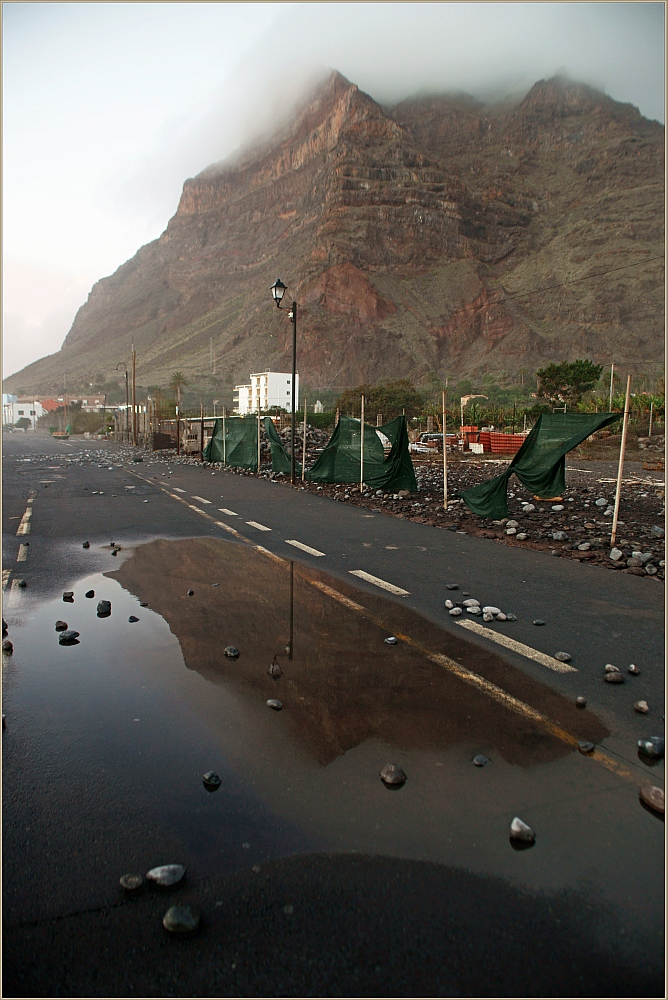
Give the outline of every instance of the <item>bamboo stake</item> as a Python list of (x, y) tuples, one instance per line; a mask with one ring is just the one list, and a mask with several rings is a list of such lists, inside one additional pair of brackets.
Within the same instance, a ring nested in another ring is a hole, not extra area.
[(631, 376), (630, 373), (627, 378), (627, 383), (623, 422), (622, 436), (621, 439), (617, 482), (613, 520), (611, 534), (611, 546), (615, 543), (620, 502), (621, 490), (625, 450), (628, 424), (630, 400)]
[(259, 475), (260, 471), (261, 461), (261, 425), (260, 406), (258, 401), (257, 431), (257, 474)]
[(653, 400), (650, 404), (650, 411), (649, 422), (648, 435), (650, 438), (652, 433), (653, 413)]
[(303, 442), (302, 469), (302, 473), (301, 478), (303, 483), (305, 480), (306, 448), (306, 429), (307, 407), (307, 401), (305, 396), (304, 401), (304, 409), (303, 432)]
[(364, 413), (365, 399), (363, 394), (361, 397), (361, 416), (360, 429), (361, 433), (360, 454), (360, 493), (363, 493), (364, 453)]
[(447, 484), (447, 456), (446, 433), (446, 394), (444, 390), (442, 393), (442, 415), (443, 459), (443, 504), (444, 510), (447, 510), (448, 497)]
[(610, 388), (609, 395), (609, 411), (612, 411), (613, 384), (614, 374), (614, 363), (611, 366)]
[(222, 423), (223, 445), (223, 465), (226, 465), (226, 406), (224, 406), (223, 409)]

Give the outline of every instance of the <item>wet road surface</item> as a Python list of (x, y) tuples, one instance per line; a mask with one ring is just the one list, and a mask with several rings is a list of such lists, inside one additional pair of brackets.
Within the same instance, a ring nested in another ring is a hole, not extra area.
[[(412, 599), (392, 597), (301, 550), (259, 551), (124, 469), (68, 468), (61, 496), (35, 496), (24, 588), (5, 591), (5, 614), (16, 651), (4, 658), (5, 996), (299, 995), (658, 995), (662, 981), (663, 823), (637, 801), (640, 784), (663, 784), (663, 762), (653, 768), (634, 753), (636, 738), (663, 729), (659, 710), (640, 718), (630, 707), (639, 696), (659, 705), (661, 672), (634, 614), (624, 638), (644, 672), (616, 687), (602, 683), (602, 662), (590, 668), (571, 637), (576, 672), (560, 675), (484, 640), (476, 642), (421, 596), (413, 552), (393, 564)], [(149, 892), (127, 901), (118, 894), (118, 876), (172, 861), (188, 865), (187, 883), (170, 895)], [(172, 940), (159, 923), (173, 901), (195, 901), (203, 910), (203, 929), (194, 940)], [(5, 477), (5, 553), (17, 554), (16, 527), (37, 484)], [(190, 503), (204, 511), (213, 492), (199, 470), (177, 470)], [(516, 814), (536, 829), (536, 844), (514, 851), (507, 834)], [(456, 550), (448, 555), (472, 595), (490, 600), (463, 576), (479, 574), (491, 590), (495, 572), (455, 562)], [(388, 761), (404, 767), (409, 779), (399, 791), (387, 790), (377, 775)], [(309, 507), (281, 535), (309, 544)], [(78, 645), (60, 646), (53, 626), (59, 618), (81, 633)], [(644, 580), (613, 577), (618, 605)], [(104, 498), (127, 484), (146, 492), (114, 506)], [(262, 484), (217, 475), (229, 496), (233, 479), (244, 485), (238, 501)], [(207, 793), (201, 775), (211, 769), (221, 775), (221, 789)], [(242, 513), (267, 526), (267, 500)], [(382, 557), (360, 562), (373, 575), (389, 574)], [(342, 520), (347, 537), (377, 538)], [(97, 618), (97, 600), (112, 601), (111, 617)], [(578, 753), (578, 739), (597, 744), (593, 756)], [(477, 752), (491, 758), (486, 768), (471, 765)], [(228, 644), (240, 648), (238, 661), (222, 655)], [(586, 710), (573, 705), (582, 689), (589, 695)], [(265, 707), (268, 697), (283, 701), (281, 713)], [(281, 678), (268, 676), (271, 662), (281, 665)], [(401, 637), (396, 647), (383, 643), (390, 632)], [(61, 600), (65, 589), (75, 590), (74, 603)], [(97, 494), (80, 501), (83, 484)], [(109, 540), (123, 545), (112, 558)], [(445, 595), (441, 570), (438, 605)]]

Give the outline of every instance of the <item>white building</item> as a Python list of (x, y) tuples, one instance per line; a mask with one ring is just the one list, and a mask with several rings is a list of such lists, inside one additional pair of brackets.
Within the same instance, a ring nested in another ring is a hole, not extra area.
[[(251, 373), (249, 384), (234, 386), (235, 402), (233, 412), (240, 415), (256, 413), (260, 410), (265, 412), (275, 407), (280, 407), (290, 412), (292, 403), (292, 373), (286, 373), (266, 371), (261, 373)], [(296, 409), (299, 404), (299, 377), (297, 373), (296, 378), (295, 393)]]
[(322, 402), (318, 399), (314, 405), (314, 413), (322, 413), (324, 412), (324, 408)]
[(30, 421), (30, 429), (36, 429), (38, 419), (48, 412), (41, 404), (39, 400), (35, 400), (31, 398), (18, 398), (9, 394), (3, 394), (3, 422), (14, 425), (20, 420), (24, 418)]

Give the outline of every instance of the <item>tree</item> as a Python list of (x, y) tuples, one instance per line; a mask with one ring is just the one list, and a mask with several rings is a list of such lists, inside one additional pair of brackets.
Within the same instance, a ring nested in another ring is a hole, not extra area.
[(599, 380), (603, 369), (603, 365), (597, 365), (587, 360), (577, 360), (573, 362), (565, 362), (561, 364), (551, 364), (535, 372), (540, 382), (538, 395), (549, 398), (553, 403), (558, 402), (574, 405), (579, 402), (584, 394), (595, 386)]
[(169, 386), (174, 392), (177, 400), (177, 404), (180, 406), (182, 388), (188, 385), (188, 381), (184, 374), (180, 371), (174, 371), (170, 377)]
[(27, 429), (31, 427), (31, 422), (29, 418), (24, 416), (19, 418), (16, 422), (15, 426), (20, 429)]
[(365, 419), (372, 422), (377, 414), (382, 414), (384, 423), (404, 412), (408, 420), (422, 411), (424, 403), (422, 394), (416, 389), (408, 379), (396, 379), (378, 383), (377, 385), (365, 384), (344, 391), (338, 399), (337, 404), (343, 414), (348, 413), (359, 417), (361, 406), (361, 396), (365, 395)]

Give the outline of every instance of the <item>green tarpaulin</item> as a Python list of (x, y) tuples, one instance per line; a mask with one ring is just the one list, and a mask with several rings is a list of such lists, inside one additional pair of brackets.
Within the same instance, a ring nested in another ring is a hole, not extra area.
[(205, 448), (203, 457), (204, 461), (223, 463), (229, 466), (257, 471), (258, 420), (254, 417), (236, 417), (218, 418), (215, 422), (213, 435)]
[[(405, 489), (414, 492), (417, 488), (414, 471), (408, 448), (408, 434), (405, 417), (401, 416), (378, 428), (364, 424), (364, 463), (363, 480), (370, 488), (394, 491)], [(306, 479), (313, 482), (351, 483), (360, 481), (360, 471), (361, 421), (355, 418), (341, 417), (328, 443), (311, 470), (306, 473)], [(391, 452), (385, 457), (383, 445), (376, 431), (377, 430), (387, 437), (391, 445)]]
[[(268, 415), (264, 420), (265, 429), (269, 442), (271, 452), (272, 468), (272, 472), (277, 473), (290, 474), (291, 470), (290, 458), (283, 446), (273, 421)], [(301, 477), (301, 464), (295, 461), (295, 467), (296, 471)]]
[(475, 514), (487, 518), (500, 519), (508, 515), (507, 498), (507, 482), (513, 474), (537, 497), (549, 499), (565, 491), (565, 455), (596, 431), (620, 418), (622, 413), (576, 414), (554, 413), (541, 415), (508, 468), (504, 473), (471, 489), (457, 494)]

